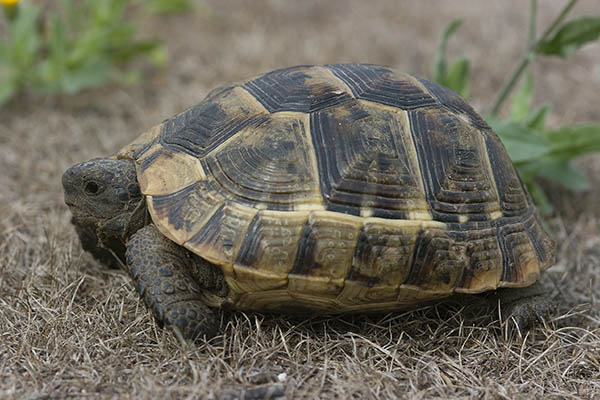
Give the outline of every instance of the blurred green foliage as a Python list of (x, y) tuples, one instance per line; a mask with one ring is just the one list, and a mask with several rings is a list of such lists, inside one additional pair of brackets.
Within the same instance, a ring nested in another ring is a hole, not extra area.
[[(533, 73), (529, 65), (538, 55), (567, 58), (583, 45), (597, 39), (600, 35), (600, 17), (580, 17), (567, 22), (562, 22), (577, 0), (571, 0), (547, 30), (543, 33), (539, 39), (535, 39), (535, 26), (537, 2), (532, 0), (529, 45), (515, 70), (501, 89), (491, 110), (485, 117), (487, 121), (503, 142), (524, 183), (528, 188), (534, 200), (544, 214), (553, 211), (547, 197), (538, 182), (538, 177), (561, 184), (572, 191), (581, 191), (590, 188), (590, 183), (584, 172), (573, 163), (574, 159), (586, 153), (600, 151), (600, 124), (568, 125), (555, 129), (548, 128), (546, 124), (547, 117), (551, 109), (551, 104), (545, 104), (538, 108), (532, 108), (534, 93), (534, 84)], [(461, 25), (462, 21), (454, 20), (443, 33), (436, 59), (434, 73), (435, 81), (450, 88), (464, 97), (468, 96), (469, 61), (463, 58), (456, 59), (448, 69), (446, 55), (446, 43)], [(508, 116), (499, 118), (499, 110), (519, 81), (520, 85), (512, 97)]]
[(140, 0), (146, 4), (151, 13), (161, 14), (165, 14), (180, 13), (193, 10), (194, 6), (190, 0)]
[(61, 0), (47, 12), (42, 12), (39, 6), (27, 0), (23, 0), (6, 12), (7, 34), (0, 38), (0, 106), (21, 91), (27, 89), (48, 92), (74, 93), (83, 89), (101, 85), (113, 78), (128, 83), (139, 80), (138, 72), (124, 68), (138, 57), (144, 57), (160, 67), (167, 61), (166, 51), (157, 39), (137, 39), (137, 27), (130, 20), (131, 15), (130, 8), (134, 6), (147, 7), (149, 12), (165, 12), (168, 4), (172, 5), (169, 11), (180, 11), (189, 2), (177, 0)]
[(446, 48), (448, 39), (456, 32), (463, 22), (462, 20), (453, 20), (448, 26), (444, 32), (436, 55), (434, 75), (434, 80), (438, 83), (450, 88), (464, 97), (468, 98), (468, 77), (470, 65), (469, 61), (463, 57), (457, 58), (448, 69), (446, 55)]

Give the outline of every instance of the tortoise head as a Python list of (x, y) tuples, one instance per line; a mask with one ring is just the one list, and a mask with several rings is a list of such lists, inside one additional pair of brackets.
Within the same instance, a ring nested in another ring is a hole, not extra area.
[(115, 255), (122, 261), (124, 260), (125, 242), (130, 235), (145, 224), (146, 212), (133, 161), (101, 158), (92, 160), (74, 165), (63, 174), (62, 180), (65, 202), (69, 207), (73, 216), (72, 221), (80, 238), (83, 248), (91, 253), (102, 262), (112, 265), (118, 265)]

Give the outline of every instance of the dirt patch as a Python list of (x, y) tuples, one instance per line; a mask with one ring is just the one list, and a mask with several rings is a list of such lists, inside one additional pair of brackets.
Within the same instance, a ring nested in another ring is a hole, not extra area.
[[(22, 96), (0, 111), (0, 342), (0, 398), (93, 397), (178, 398), (182, 397), (233, 398), (265, 385), (275, 391), (283, 389), (287, 397), (330, 398), (592, 398), (600, 395), (600, 314), (598, 307), (600, 249), (598, 193), (600, 158), (592, 155), (581, 162), (594, 180), (594, 190), (582, 196), (552, 188), (552, 199), (559, 212), (548, 222), (559, 244), (558, 262), (542, 280), (559, 308), (553, 319), (523, 340), (506, 335), (495, 308), (477, 300), (459, 299), (409, 312), (378, 316), (317, 317), (308, 318), (236, 313), (222, 315), (223, 336), (192, 349), (182, 349), (174, 337), (156, 327), (124, 273), (100, 267), (80, 250), (63, 201), (59, 176), (72, 163), (111, 153), (149, 127), (201, 100), (210, 88), (284, 66), (341, 62), (366, 62), (390, 65), (420, 76), (429, 77), (439, 34), (451, 19), (462, 16), (466, 22), (449, 46), (449, 55), (464, 55), (472, 60), (471, 103), (483, 112), (525, 45), (529, 7), (522, 1), (485, 2), (473, 1), (436, 2), (354, 1), (228, 1), (202, 1), (194, 14), (146, 20), (143, 30), (160, 36), (167, 44), (171, 64), (163, 71), (149, 71), (140, 87), (109, 86), (70, 97)], [(537, 103), (554, 102), (551, 125), (599, 121), (600, 45), (585, 46), (571, 61), (543, 60), (536, 65)], [(565, 1), (540, 2), (540, 27), (544, 27)], [(572, 14), (598, 14), (595, 0), (582, 0)]]

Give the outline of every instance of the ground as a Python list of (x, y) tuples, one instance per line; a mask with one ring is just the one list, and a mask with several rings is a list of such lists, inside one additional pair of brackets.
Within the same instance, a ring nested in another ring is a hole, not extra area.
[[(600, 396), (600, 314), (597, 295), (600, 289), (600, 246), (598, 192), (600, 155), (589, 156), (580, 162), (594, 182), (594, 190), (578, 195), (547, 185), (557, 214), (548, 218), (548, 226), (558, 244), (557, 263), (541, 280), (558, 307), (551, 318), (524, 338), (508, 334), (495, 306), (482, 299), (457, 299), (412, 311), (375, 316), (318, 317), (306, 318), (243, 313), (224, 314), (221, 322), (224, 335), (195, 347), (183, 348), (175, 338), (155, 325), (123, 271), (105, 269), (82, 252), (63, 201), (59, 177), (72, 163), (111, 153), (149, 127), (201, 100), (212, 87), (288, 65), (345, 62), (383, 63), (428, 78), (441, 31), (455, 17), (464, 18), (464, 24), (449, 46), (449, 53), (472, 59), (471, 104), (484, 113), (525, 46), (528, 18), (527, 1), (482, 2), (473, 0), (427, 2), (365, 1), (200, 1), (195, 13), (148, 19), (142, 29), (165, 40), (171, 63), (160, 72), (141, 64), (144, 80), (137, 88), (110, 85), (73, 96), (22, 95), (0, 111), (0, 397), (9, 399), (79, 397), (108, 398), (258, 398), (283, 394), (288, 398), (482, 398), (486, 399), (589, 398)], [(553, 102), (551, 125), (600, 121), (600, 45), (587, 46), (569, 61), (543, 59), (536, 66), (536, 103)], [(567, 1), (539, 1), (541, 30)], [(572, 14), (598, 13), (596, 0), (582, 0)]]

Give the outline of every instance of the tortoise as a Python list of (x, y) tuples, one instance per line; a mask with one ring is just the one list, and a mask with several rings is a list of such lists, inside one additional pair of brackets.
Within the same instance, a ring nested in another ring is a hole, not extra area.
[(554, 263), (554, 244), (540, 223), (536, 209), (498, 137), (486, 123), (458, 94), (437, 84), (381, 66), (366, 64), (340, 64), (317, 66), (298, 66), (276, 70), (246, 81), (213, 89), (200, 103), (150, 129), (115, 154), (74, 165), (63, 174), (64, 194), (83, 248), (106, 264), (123, 265), (158, 323), (172, 329), (181, 341), (218, 333), (216, 314), (220, 309), (341, 313), (397, 310), (444, 298), (456, 293), (476, 294), (500, 289), (507, 290), (520, 324), (547, 310), (547, 304), (534, 284), (542, 272)]

